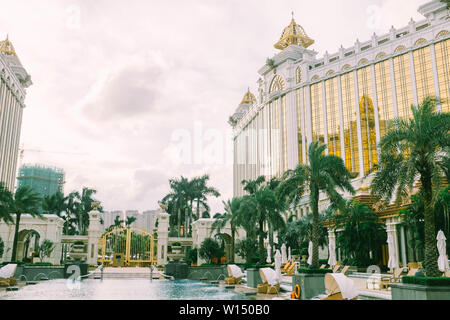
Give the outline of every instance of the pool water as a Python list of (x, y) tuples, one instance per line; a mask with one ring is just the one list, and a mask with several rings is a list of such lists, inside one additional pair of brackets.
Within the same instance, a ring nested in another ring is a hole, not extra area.
[(167, 280), (127, 279), (106, 279), (102, 280), (92, 279), (87, 279), (80, 282), (72, 282), (66, 279), (57, 279), (55, 280), (43, 281), (35, 285), (28, 285), (16, 291), (0, 292), (0, 300), (10, 299), (17, 300), (177, 300), (181, 299), (186, 300), (252, 300), (254, 297), (239, 294), (232, 290), (202, 282), (190, 280), (177, 280), (173, 281)]

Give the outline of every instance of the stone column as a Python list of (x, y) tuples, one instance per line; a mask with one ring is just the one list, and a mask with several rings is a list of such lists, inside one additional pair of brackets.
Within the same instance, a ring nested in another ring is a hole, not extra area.
[(397, 224), (393, 219), (390, 221), (386, 221), (386, 231), (388, 235), (391, 234), (394, 240), (394, 244), (397, 260), (398, 264), (400, 262), (399, 249), (398, 245), (396, 225)]
[(99, 244), (99, 240), (103, 234), (102, 227), (100, 222), (101, 214), (95, 207), (93, 211), (89, 212), (89, 217), (88, 240), (88, 254), (86, 262), (91, 265), (97, 265), (98, 254)]
[(157, 261), (158, 265), (163, 265), (167, 264), (168, 238), (169, 218), (170, 214), (163, 212), (162, 212), (158, 214), (158, 224), (157, 233), (158, 237), (157, 252)]

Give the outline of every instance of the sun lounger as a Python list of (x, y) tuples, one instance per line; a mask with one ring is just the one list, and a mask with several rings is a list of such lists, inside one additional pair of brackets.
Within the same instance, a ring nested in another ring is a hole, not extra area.
[(13, 277), (17, 268), (17, 264), (8, 264), (0, 268), (0, 287), (4, 287), (13, 286), (17, 283), (17, 279)]
[(445, 277), (450, 277), (450, 270), (446, 270), (443, 275)]
[(284, 266), (282, 270), (281, 269), (281, 273), (286, 273), (286, 272), (289, 268), (291, 265), (290, 261), (289, 263), (288, 261)]
[(414, 275), (418, 272), (418, 268), (410, 268), (408, 273), (407, 276), (416, 276)]
[(237, 265), (233, 264), (229, 264), (228, 266), (227, 264), (227, 269), (229, 277), (225, 278), (225, 283), (230, 285), (234, 284), (238, 284), (241, 282), (244, 275), (244, 274), (240, 268)]
[(260, 276), (262, 280), (262, 284), (258, 285), (257, 290), (258, 293), (275, 294), (277, 294), (280, 290), (280, 283), (276, 273), (273, 269), (269, 268), (262, 268), (260, 269), (259, 270)]
[(403, 272), (403, 268), (395, 268), (393, 273), (392, 276), (393, 277), (381, 277), (380, 282), (381, 280), (380, 287), (382, 288), (388, 289), (386, 288), (388, 288), (390, 284), (395, 283), (400, 281), (402, 272)]
[(322, 264), (320, 267), (320, 269), (322, 269), (326, 268), (326, 264)]
[(297, 264), (294, 261), (294, 264), (293, 262), (287, 271), (286, 270), (286, 275), (290, 276), (294, 274), (296, 270), (296, 268), (295, 268)]
[(347, 271), (349, 270), (350, 266), (344, 266), (344, 267), (341, 271), (340, 273), (346, 275)]
[(341, 273), (327, 273), (324, 280), (325, 284), (326, 291), (328, 296), (320, 300), (357, 300), (358, 292), (355, 287), (353, 280), (352, 280)]
[(336, 272), (340, 269), (340, 265), (336, 265), (336, 267), (335, 265), (332, 271), (334, 272), (332, 273), (338, 273)]

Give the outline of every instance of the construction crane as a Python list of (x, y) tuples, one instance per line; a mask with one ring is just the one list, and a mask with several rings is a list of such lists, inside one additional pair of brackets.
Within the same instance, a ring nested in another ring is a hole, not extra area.
[(24, 149), (23, 144), (22, 147), (19, 147), (19, 156), (20, 158), (19, 167), (21, 167), (23, 162), (24, 153), (25, 151), (29, 152), (48, 153), (61, 154), (80, 155), (87, 155), (87, 153), (78, 153), (68, 152), (54, 151), (50, 151), (38, 149)]

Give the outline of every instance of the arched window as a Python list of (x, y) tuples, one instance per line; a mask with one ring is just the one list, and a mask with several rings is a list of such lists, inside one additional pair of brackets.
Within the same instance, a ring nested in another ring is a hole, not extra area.
[(441, 31), (437, 34), (436, 39), (438, 39), (450, 34), (450, 32), (446, 30), (443, 30)]
[(296, 82), (297, 84), (301, 82), (302, 78), (301, 69), (301, 67), (297, 67), (296, 72)]
[(382, 58), (386, 56), (387, 55), (383, 52), (382, 52), (378, 54), (377, 55), (375, 59), (377, 60)]
[(417, 46), (427, 42), (427, 40), (423, 38), (421, 38), (417, 40), (414, 45)]
[(403, 45), (401, 45), (397, 47), (394, 51), (396, 53), (406, 50), (406, 47)]
[(329, 70), (326, 74), (326, 76), (330, 76), (330, 75), (334, 74), (334, 70)]
[(314, 81), (319, 79), (319, 77), (320, 76), (316, 75), (312, 77), (311, 81)]
[(348, 64), (344, 65), (344, 67), (342, 69), (342, 71), (348, 70), (352, 67)]
[(285, 88), (285, 83), (281, 76), (277, 75), (276, 75), (272, 81), (270, 86), (269, 93), (271, 93), (277, 91), (283, 91)]
[(360, 66), (369, 62), (366, 58), (361, 59), (358, 63), (358, 66)]

